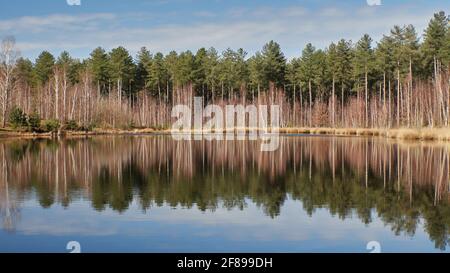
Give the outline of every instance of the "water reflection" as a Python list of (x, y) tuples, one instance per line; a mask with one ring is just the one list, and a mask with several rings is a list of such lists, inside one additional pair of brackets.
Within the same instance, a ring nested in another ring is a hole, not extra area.
[(110, 208), (119, 213), (125, 213), (134, 201), (143, 212), (164, 206), (191, 208), (212, 212), (220, 208), (245, 210), (250, 202), (263, 210), (266, 216), (276, 219), (287, 199), (299, 200), (307, 214), (314, 217), (316, 211), (325, 208), (331, 214), (345, 220), (356, 216), (366, 225), (378, 217), (397, 235), (414, 236), (422, 220), (423, 227), (436, 248), (444, 250), (449, 243), (450, 226), (449, 185), (449, 146), (423, 143), (406, 144), (371, 138), (286, 137), (280, 138), (280, 148), (274, 152), (261, 152), (259, 141), (175, 141), (165, 136), (124, 137), (102, 137), (60, 140), (5, 140), (0, 143), (1, 170), (0, 183), (0, 213), (4, 231), (13, 231), (21, 219), (21, 205), (34, 197), (42, 208), (49, 208), (56, 203), (69, 208), (73, 200), (82, 198), (91, 204), (92, 208), (100, 212)]

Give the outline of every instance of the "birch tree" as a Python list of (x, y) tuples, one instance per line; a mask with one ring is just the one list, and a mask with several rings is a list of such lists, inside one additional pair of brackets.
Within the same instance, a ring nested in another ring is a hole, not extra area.
[(10, 92), (12, 91), (14, 83), (14, 71), (15, 71), (19, 54), (18, 50), (16, 48), (16, 43), (14, 37), (7, 37), (2, 40), (0, 48), (0, 90), (1, 94), (2, 114), (2, 127), (6, 126), (7, 115), (8, 109), (8, 105), (10, 98)]

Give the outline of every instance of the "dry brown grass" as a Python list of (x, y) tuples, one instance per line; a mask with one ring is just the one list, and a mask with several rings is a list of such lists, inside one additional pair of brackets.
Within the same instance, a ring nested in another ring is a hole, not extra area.
[(377, 136), (395, 139), (409, 140), (450, 141), (450, 128), (424, 128), (420, 129), (402, 128), (389, 129), (383, 128), (282, 128), (279, 133), (292, 134), (312, 134), (325, 135), (348, 136)]

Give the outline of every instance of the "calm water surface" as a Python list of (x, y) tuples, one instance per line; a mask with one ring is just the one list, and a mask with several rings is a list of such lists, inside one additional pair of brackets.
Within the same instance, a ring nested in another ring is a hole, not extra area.
[(293, 136), (280, 138), (280, 149), (273, 152), (261, 152), (258, 141), (175, 141), (167, 136), (124, 136), (58, 140), (0, 140), (0, 252), (68, 252), (65, 247), (69, 241), (79, 241), (83, 252), (370, 252), (365, 248), (369, 241), (379, 241), (382, 252), (449, 252), (450, 219), (449, 146), (421, 143), (404, 144), (378, 139)]

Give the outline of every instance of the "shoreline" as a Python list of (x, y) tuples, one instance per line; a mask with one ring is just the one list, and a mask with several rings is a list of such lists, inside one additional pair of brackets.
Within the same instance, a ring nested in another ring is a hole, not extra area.
[[(333, 128), (319, 127), (315, 128), (303, 127), (297, 128), (279, 128), (278, 131), (281, 135), (302, 134), (309, 135), (347, 136), (365, 136), (380, 137), (390, 139), (406, 140), (425, 141), (450, 141), (450, 128), (423, 128), (419, 129), (405, 128), (393, 128), (389, 129), (385, 128)], [(128, 130), (118, 129), (97, 129), (88, 132), (84, 131), (65, 131), (58, 133), (38, 133), (24, 132), (9, 130), (0, 130), (0, 139), (11, 138), (29, 138), (33, 139), (38, 138), (75, 137), (99, 136), (104, 135), (145, 135), (168, 134), (173, 132), (169, 129), (160, 130), (149, 128), (142, 129), (132, 129)], [(262, 129), (244, 128), (240, 128), (227, 131), (238, 132), (243, 132), (247, 133), (251, 130), (260, 130)], [(190, 133), (200, 133), (200, 131), (191, 130)], [(214, 133), (214, 131), (203, 131), (203, 133)], [(227, 130), (222, 131), (224, 134)]]

